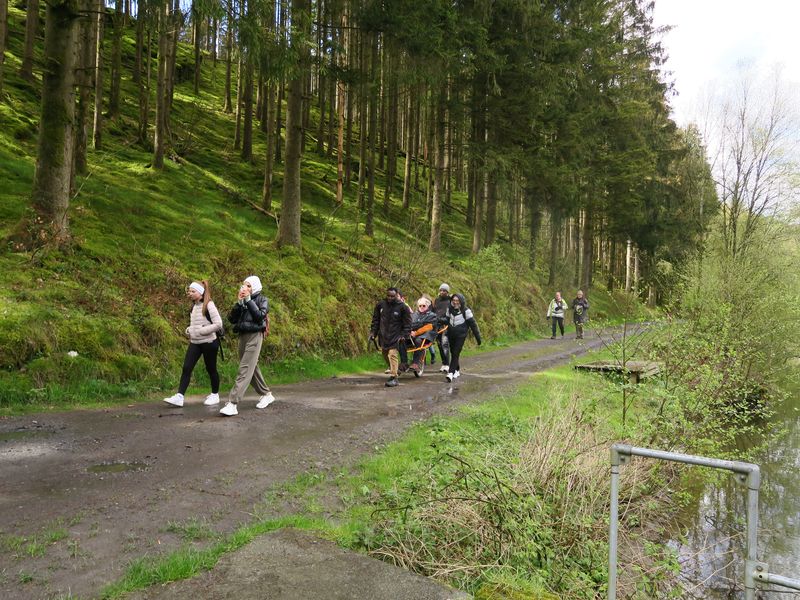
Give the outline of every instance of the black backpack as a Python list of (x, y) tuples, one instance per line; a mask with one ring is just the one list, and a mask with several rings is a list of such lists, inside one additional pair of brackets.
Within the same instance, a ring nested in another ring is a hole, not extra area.
[[(219, 346), (220, 356), (221, 360), (225, 361), (223, 347), (223, 342), (225, 335), (224, 322), (222, 328), (222, 329), (215, 332), (216, 339), (219, 341)], [(210, 324), (214, 324), (207, 310), (205, 315)]]

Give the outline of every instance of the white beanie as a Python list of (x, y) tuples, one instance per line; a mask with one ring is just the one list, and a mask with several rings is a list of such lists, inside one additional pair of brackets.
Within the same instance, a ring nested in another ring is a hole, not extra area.
[(439, 291), (444, 290), (449, 293), (450, 291), (450, 286), (446, 283), (442, 283), (439, 287)]
[(203, 295), (205, 292), (205, 288), (200, 283), (196, 282), (192, 282), (188, 287), (196, 291), (200, 294)]
[(251, 293), (254, 294), (260, 293), (262, 290), (262, 285), (258, 276), (252, 275), (247, 277), (244, 281), (251, 285)]

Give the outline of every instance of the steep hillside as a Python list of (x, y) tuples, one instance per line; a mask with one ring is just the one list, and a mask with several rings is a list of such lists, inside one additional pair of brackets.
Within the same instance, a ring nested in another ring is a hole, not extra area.
[[(493, 247), (472, 258), (469, 253), (471, 234), (463, 222), (463, 196), (457, 193), (443, 223), (443, 255), (428, 254), (424, 190), (417, 190), (407, 213), (394, 201), (388, 215), (381, 214), (382, 186), (377, 190), (375, 238), (366, 238), (355, 200), (355, 185), (347, 189), (344, 206), (335, 207), (336, 164), (307, 150), (303, 164), (303, 252), (275, 249), (276, 218), (257, 209), (263, 175), (261, 165), (242, 162), (233, 146), (234, 116), (221, 112), (224, 63), (204, 65), (201, 97), (193, 97), (190, 81), (177, 86), (172, 124), (175, 150), (162, 173), (150, 168), (150, 150), (135, 145), (136, 98), (127, 70), (123, 79), (123, 117), (106, 125), (103, 151), (90, 151), (90, 174), (79, 181), (69, 214), (75, 245), (66, 256), (49, 250), (27, 253), (5, 241), (0, 260), (0, 407), (120, 398), (172, 385), (185, 342), (182, 334), (188, 309), (183, 290), (191, 279), (209, 278), (216, 301), (224, 308), (234, 300), (237, 282), (251, 273), (260, 274), (272, 304), (273, 332), (265, 347), (266, 360), (283, 364), (296, 357), (342, 358), (363, 352), (373, 302), (387, 285), (399, 285), (412, 299), (446, 281), (469, 297), (488, 336), (518, 334), (530, 327), (537, 289), (522, 257), (509, 248)], [(16, 77), (23, 36), (23, 13), (12, 6), (3, 101), (0, 110), (0, 238), (8, 238), (26, 214), (35, 161), (39, 83), (31, 85)], [(274, 181), (276, 211), (280, 211), (281, 164)], [(126, 36), (123, 68), (132, 62), (132, 40)], [(265, 143), (259, 132), (254, 155), (263, 159)], [(182, 48), (178, 60), (190, 61), (189, 48)]]

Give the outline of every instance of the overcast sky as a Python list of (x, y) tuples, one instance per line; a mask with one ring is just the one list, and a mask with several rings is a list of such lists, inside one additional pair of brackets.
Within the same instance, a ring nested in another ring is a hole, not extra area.
[(672, 25), (674, 29), (663, 37), (663, 44), (669, 57), (665, 68), (670, 71), (679, 95), (671, 100), (676, 122), (682, 126), (697, 118), (697, 103), (710, 89), (735, 78), (738, 66), (743, 63), (754, 66), (758, 72), (767, 73), (777, 65), (781, 65), (783, 82), (800, 86), (800, 0), (655, 0), (654, 20), (656, 25)]

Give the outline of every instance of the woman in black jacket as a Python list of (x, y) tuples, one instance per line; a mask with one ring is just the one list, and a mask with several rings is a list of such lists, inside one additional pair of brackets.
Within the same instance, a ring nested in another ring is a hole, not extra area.
[(460, 294), (454, 294), (451, 298), (447, 313), (448, 327), (447, 333), (450, 347), (450, 360), (447, 380), (451, 382), (460, 376), (460, 370), (459, 357), (470, 330), (479, 346), (482, 342), (480, 333), (472, 312), (466, 305), (465, 297)]
[(263, 339), (269, 333), (269, 303), (267, 297), (262, 294), (262, 286), (258, 276), (249, 276), (244, 281), (239, 291), (237, 303), (233, 307), (228, 317), (229, 322), (233, 325), (233, 331), (239, 335), (238, 347), (239, 365), (235, 383), (229, 395), (229, 400), (219, 413), (225, 416), (234, 416), (238, 414), (237, 406), (251, 383), (260, 397), (256, 408), (265, 408), (275, 400), (261, 373), (258, 362)]

